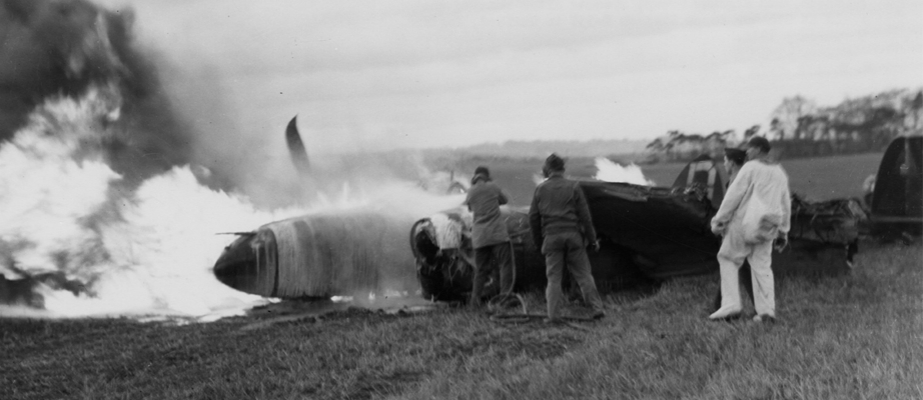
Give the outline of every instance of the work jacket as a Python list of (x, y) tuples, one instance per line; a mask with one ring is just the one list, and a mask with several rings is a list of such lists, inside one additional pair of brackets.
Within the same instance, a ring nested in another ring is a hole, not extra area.
[(497, 185), (485, 178), (476, 179), (475, 183), (467, 193), (465, 203), (473, 213), (472, 244), (474, 249), (510, 241), (506, 224), (498, 206), (508, 203), (508, 198)]
[[(791, 201), (787, 175), (780, 165), (759, 160), (746, 162), (731, 183), (720, 207), (712, 221), (713, 227), (726, 226), (727, 234), (743, 235), (748, 243), (771, 240), (776, 235), (786, 236), (790, 228), (791, 208)], [(768, 238), (763, 234), (769, 234)]]
[(596, 235), (588, 205), (582, 190), (576, 182), (565, 178), (557, 171), (536, 188), (529, 212), (530, 226), (536, 245), (540, 247), (544, 236), (551, 234), (565, 232), (580, 232), (589, 243), (596, 242)]

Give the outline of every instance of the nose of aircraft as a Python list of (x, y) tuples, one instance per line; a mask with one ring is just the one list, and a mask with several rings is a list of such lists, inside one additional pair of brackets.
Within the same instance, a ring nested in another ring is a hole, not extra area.
[(236, 288), (240, 285), (242, 277), (256, 264), (256, 254), (253, 250), (251, 245), (255, 237), (255, 232), (248, 234), (243, 234), (226, 247), (221, 254), (216, 262), (213, 270), (215, 275), (218, 280), (227, 285)]
[(257, 231), (242, 234), (225, 248), (217, 260), (213, 269), (215, 275), (217, 279), (228, 286), (241, 291), (262, 296), (274, 296), (276, 275), (275, 256), (276, 251), (274, 238), (271, 231), (262, 229)]

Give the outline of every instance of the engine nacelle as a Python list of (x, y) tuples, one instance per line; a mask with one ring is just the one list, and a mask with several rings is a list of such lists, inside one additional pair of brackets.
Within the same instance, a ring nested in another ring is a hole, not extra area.
[(324, 297), (381, 291), (385, 289), (407, 289), (414, 279), (413, 259), (406, 247), (406, 229), (413, 221), (368, 211), (353, 211), (310, 215), (269, 223), (252, 232), (244, 233), (224, 249), (214, 267), (214, 273), (221, 282), (240, 291), (267, 297), (291, 298), (312, 297)]

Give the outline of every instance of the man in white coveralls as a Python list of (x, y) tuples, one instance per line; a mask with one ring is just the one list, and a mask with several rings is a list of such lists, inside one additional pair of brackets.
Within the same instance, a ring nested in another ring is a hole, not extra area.
[(771, 251), (775, 239), (780, 247), (787, 245), (787, 235), (790, 229), (791, 201), (787, 175), (780, 165), (767, 159), (771, 144), (763, 137), (754, 137), (748, 142), (747, 151), (748, 162), (741, 168), (728, 190), (717, 213), (711, 223), (713, 233), (725, 236), (717, 256), (720, 268), (722, 301), (719, 309), (708, 317), (714, 320), (739, 317), (742, 309), (738, 277), (738, 271), (745, 259), (750, 261), (752, 276), (754, 303), (756, 314), (755, 321), (775, 321), (774, 281), (771, 266)]

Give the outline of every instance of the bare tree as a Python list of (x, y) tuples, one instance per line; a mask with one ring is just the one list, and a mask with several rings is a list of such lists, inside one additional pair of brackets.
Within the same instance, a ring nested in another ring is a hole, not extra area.
[(817, 106), (815, 102), (799, 95), (792, 97), (784, 98), (781, 104), (772, 112), (771, 117), (776, 122), (774, 128), (777, 140), (784, 140), (786, 132), (794, 132), (798, 125), (799, 118), (813, 113), (817, 110)]

